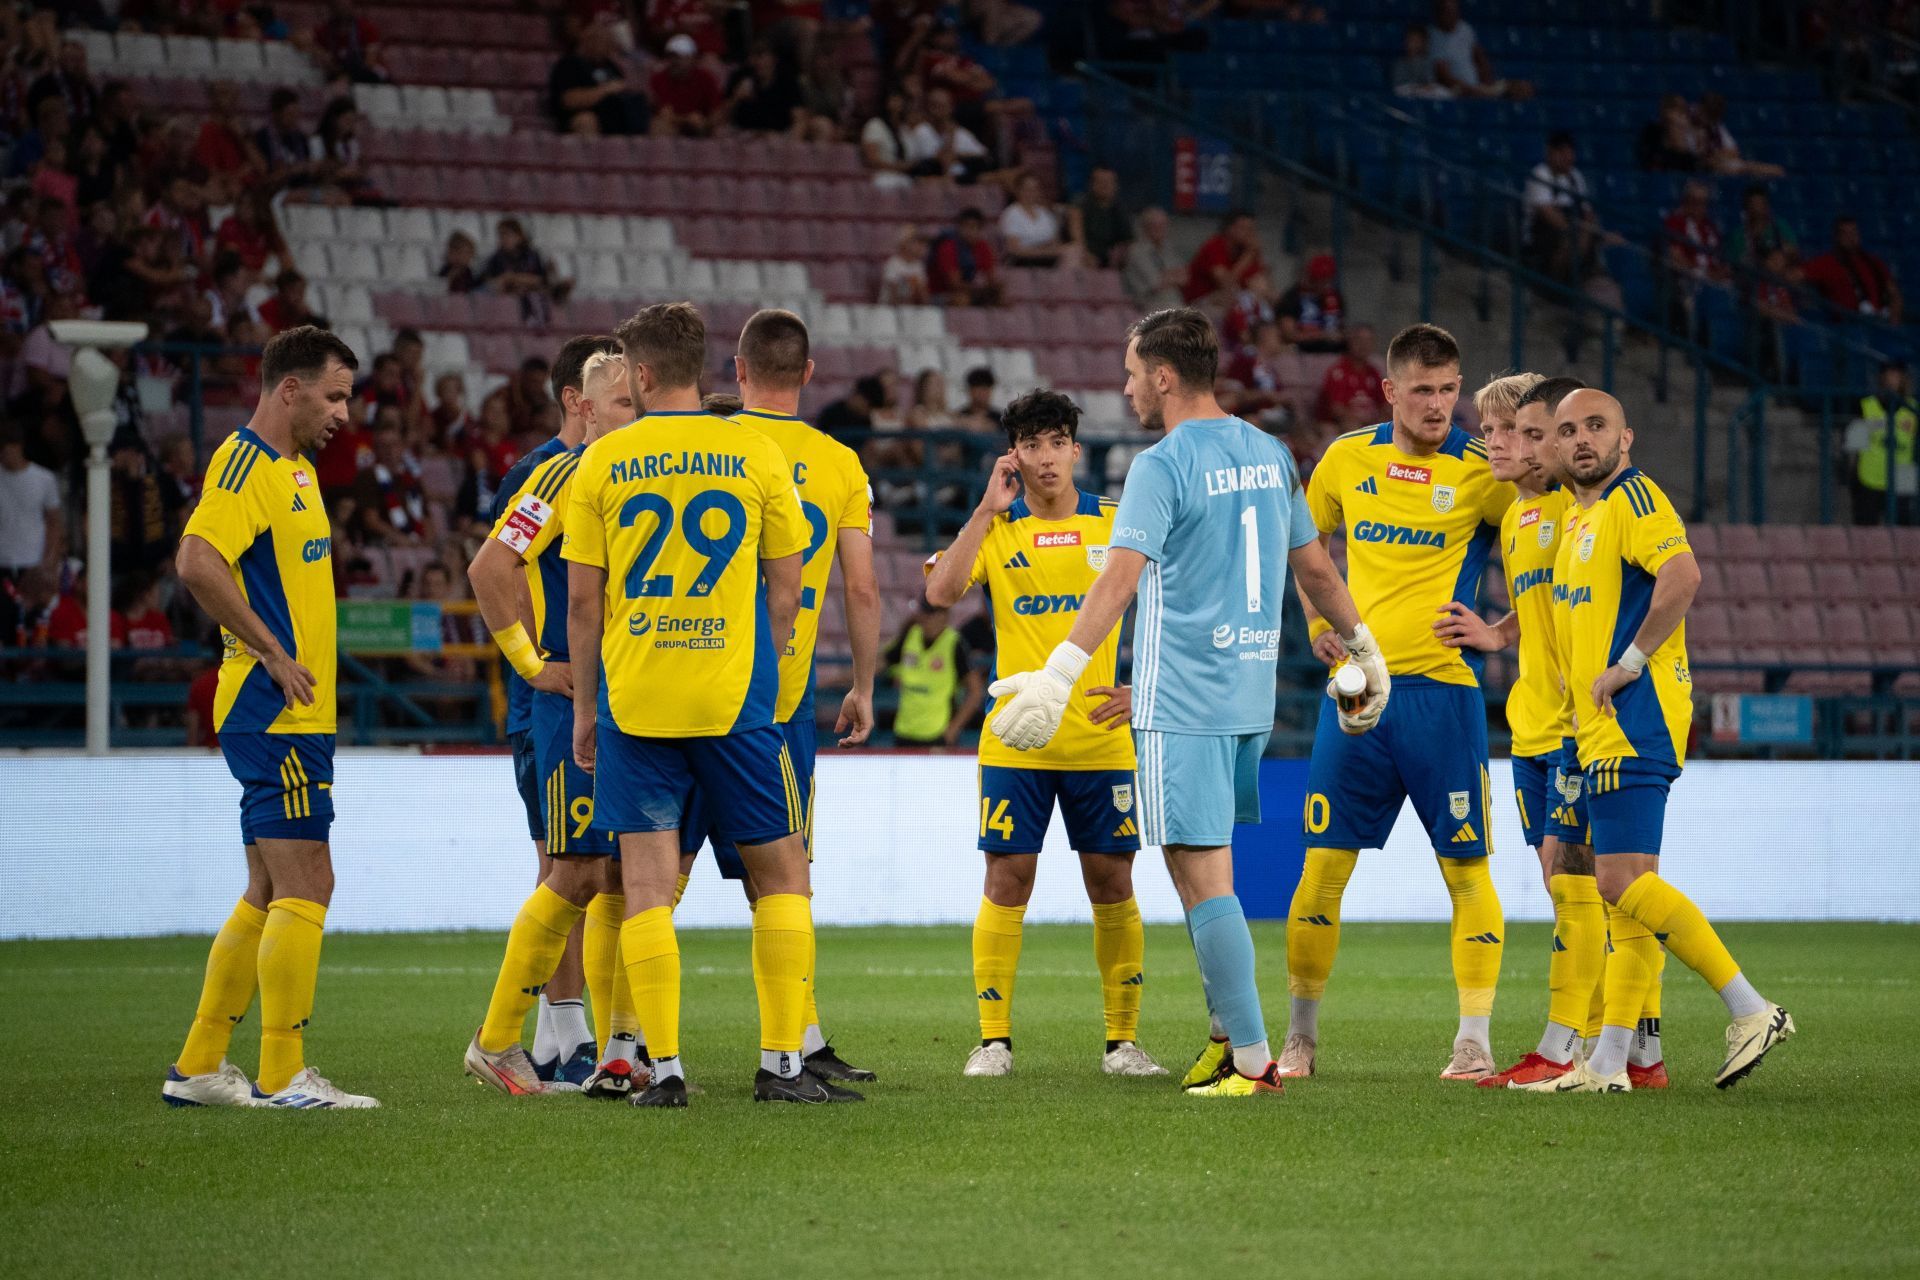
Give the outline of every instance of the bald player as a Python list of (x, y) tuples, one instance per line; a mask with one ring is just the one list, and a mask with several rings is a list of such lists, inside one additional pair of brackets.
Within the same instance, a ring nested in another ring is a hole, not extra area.
[(1554, 581), (1557, 639), (1572, 700), (1578, 762), (1585, 773), (1597, 886), (1607, 908), (1613, 951), (1607, 963), (1604, 1025), (1593, 1053), (1571, 1071), (1522, 1086), (1538, 1092), (1629, 1092), (1628, 1057), (1662, 943), (1722, 997), (1731, 1018), (1725, 1059), (1714, 1080), (1723, 1089), (1741, 1080), (1796, 1029), (1787, 1011), (1758, 994), (1698, 907), (1659, 873), (1667, 796), (1682, 769), (1692, 710), (1684, 621), (1701, 579), (1683, 524), (1666, 496), (1629, 458), (1634, 436), (1617, 399), (1587, 388), (1568, 395), (1554, 412), (1556, 453), (1576, 497), (1565, 576)]

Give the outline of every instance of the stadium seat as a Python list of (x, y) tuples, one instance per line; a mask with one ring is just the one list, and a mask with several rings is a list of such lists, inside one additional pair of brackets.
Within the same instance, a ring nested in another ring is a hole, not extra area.
[(1891, 530), (1883, 526), (1860, 526), (1848, 530), (1852, 557), (1861, 564), (1895, 562), (1900, 558)]
[(1728, 598), (1735, 603), (1766, 601), (1773, 593), (1766, 566), (1757, 562), (1732, 561), (1724, 565), (1723, 572)]
[(1811, 559), (1828, 564), (1836, 564), (1847, 560), (1852, 556), (1845, 527), (1828, 525), (1817, 525), (1804, 528), (1806, 554)]
[(1823, 563), (1817, 564), (1814, 576), (1817, 599), (1827, 606), (1864, 599), (1864, 592), (1859, 574), (1851, 565), (1844, 563)]
[(1719, 527), (1720, 542), (1719, 553), (1727, 561), (1763, 561), (1767, 556), (1757, 527), (1750, 525), (1724, 525)]
[(1720, 527), (1710, 524), (1701, 524), (1688, 528), (1689, 541), (1698, 559), (1712, 559), (1718, 557), (1720, 550)]
[(1872, 563), (1861, 566), (1858, 572), (1859, 584), (1859, 598), (1871, 604), (1887, 604), (1903, 602), (1910, 598), (1901, 566), (1888, 563)]

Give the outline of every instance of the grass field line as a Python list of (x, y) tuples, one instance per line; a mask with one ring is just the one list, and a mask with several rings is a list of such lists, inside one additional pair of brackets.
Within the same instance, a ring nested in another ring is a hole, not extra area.
[[(204, 965), (101, 965), (40, 968), (0, 968), (0, 978), (12, 980), (119, 975), (166, 977), (195, 976), (204, 973)], [(495, 976), (498, 966), (425, 966), (329, 965), (322, 965), (322, 977), (362, 977)], [(861, 976), (877, 978), (972, 978), (971, 969), (916, 967), (870, 967), (854, 970), (833, 969), (833, 976)], [(701, 965), (684, 967), (685, 975), (732, 977), (752, 977), (750, 965), (725, 966)], [(1021, 967), (1020, 976), (1046, 978), (1085, 978), (1093, 975), (1093, 969), (1058, 969)]]

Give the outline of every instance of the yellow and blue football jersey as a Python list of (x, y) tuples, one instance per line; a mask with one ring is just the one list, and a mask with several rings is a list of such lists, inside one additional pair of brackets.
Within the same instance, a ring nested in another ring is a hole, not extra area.
[[(985, 585), (996, 637), (996, 673), (1036, 670), (1044, 666), (1053, 649), (1068, 637), (1088, 591), (1104, 566), (1117, 506), (1113, 500), (1083, 492), (1074, 513), (1061, 520), (1040, 520), (1022, 497), (992, 522), (971, 568), (969, 583)], [(1137, 761), (1131, 732), (1094, 724), (1090, 717), (1096, 702), (1085, 693), (1089, 687), (1115, 686), (1120, 629), (1118, 625), (1097, 647), (1075, 687), (1056, 736), (1041, 750), (1011, 750), (991, 734), (981, 734), (979, 758), (982, 765), (1047, 770), (1133, 770)]]
[(562, 557), (606, 570), (600, 689), (600, 722), (631, 736), (670, 738), (710, 736), (772, 725), (778, 696), (781, 647), (773, 642), (759, 561), (803, 553), (808, 543), (808, 528), (784, 453), (764, 432), (702, 411), (655, 412), (588, 445), (572, 477)]
[(782, 724), (790, 720), (805, 702), (810, 707), (814, 684), (814, 659), (820, 620), (841, 531), (852, 530), (872, 535), (872, 497), (867, 476), (856, 452), (796, 417), (750, 408), (733, 415), (732, 420), (760, 430), (778, 443), (789, 464), (809, 533), (804, 552), (801, 602), (792, 637), (785, 647), (780, 664), (780, 692), (775, 719)]
[(1517, 757), (1541, 757), (1559, 750), (1563, 740), (1572, 736), (1571, 704), (1561, 672), (1553, 607), (1553, 589), (1556, 560), (1572, 499), (1567, 490), (1555, 489), (1536, 497), (1520, 499), (1509, 507), (1502, 520), (1500, 538), (1503, 567), (1513, 612), (1519, 616), (1518, 673), (1508, 696), (1506, 712), (1512, 737), (1511, 754)]
[(1394, 445), (1392, 421), (1341, 436), (1328, 447), (1307, 487), (1308, 506), (1321, 533), (1345, 530), (1349, 587), (1394, 676), (1422, 676), (1441, 683), (1478, 686), (1479, 655), (1445, 646), (1432, 631), (1440, 609), (1452, 599), (1475, 605), (1486, 560), (1502, 517), (1517, 495), (1513, 486), (1493, 479), (1483, 442), (1455, 426), (1434, 454), (1414, 456)]
[(567, 567), (560, 553), (570, 484), (585, 448), (578, 446), (549, 457), (530, 471), (518, 490), (507, 498), (489, 535), (520, 555), (523, 561), (533, 613), (535, 644), (552, 660), (567, 661)]
[(1686, 652), (1684, 620), (1650, 656), (1643, 675), (1613, 696), (1614, 715), (1601, 715), (1590, 693), (1597, 677), (1620, 658), (1646, 618), (1658, 569), (1674, 557), (1691, 552), (1685, 527), (1662, 490), (1637, 469), (1628, 467), (1591, 507), (1579, 511), (1553, 592), (1564, 611), (1561, 621), (1579, 759), (1599, 788), (1607, 768), (1625, 759), (1680, 770), (1692, 717), (1691, 678)]
[(313, 673), (313, 704), (290, 706), (253, 653), (233, 634), (222, 629), (223, 651), (214, 708), (214, 729), (220, 733), (332, 734), (336, 731), (337, 611), (329, 521), (310, 460), (280, 456), (250, 429), (239, 429), (216, 449), (208, 467), (202, 496), (182, 535), (203, 537), (229, 563), (236, 585), (287, 654)]

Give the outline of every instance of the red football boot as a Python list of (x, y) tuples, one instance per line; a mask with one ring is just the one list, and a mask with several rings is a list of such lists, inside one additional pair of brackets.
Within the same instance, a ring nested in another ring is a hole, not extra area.
[(1663, 1061), (1647, 1066), (1639, 1066), (1629, 1062), (1627, 1069), (1630, 1084), (1635, 1091), (1646, 1090), (1662, 1090), (1670, 1087), (1670, 1079)]
[(1562, 1076), (1572, 1071), (1573, 1062), (1557, 1063), (1536, 1052), (1529, 1052), (1519, 1062), (1504, 1070), (1478, 1080), (1475, 1087), (1499, 1089), (1521, 1086)]

